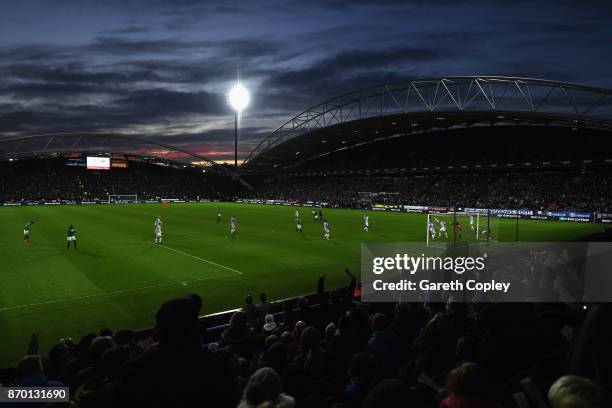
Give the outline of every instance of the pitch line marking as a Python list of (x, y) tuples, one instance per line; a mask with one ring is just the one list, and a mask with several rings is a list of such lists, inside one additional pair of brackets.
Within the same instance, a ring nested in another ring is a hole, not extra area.
[(235, 269), (216, 263), (202, 258), (182, 251), (163, 245), (157, 245), (159, 246), (174, 252), (199, 260), (203, 262), (208, 263), (227, 270), (231, 271), (240, 275), (243, 275), (243, 273)]
[(175, 281), (171, 283), (167, 283), (140, 287), (121, 290), (74, 297), (65, 299), (53, 300), (28, 304), (0, 308), (0, 311), (5, 311), (50, 304), (80, 300), (97, 297), (109, 296), (124, 293), (132, 292), (149, 289), (172, 286), (178, 285), (187, 286), (192, 282), (211, 280), (219, 278), (226, 278), (232, 275), (219, 275), (215, 276), (211, 276), (183, 281)]

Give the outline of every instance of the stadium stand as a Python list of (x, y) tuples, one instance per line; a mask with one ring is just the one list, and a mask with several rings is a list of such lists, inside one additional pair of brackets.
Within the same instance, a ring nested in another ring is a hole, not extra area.
[(221, 197), (222, 193), (218, 189), (224, 183), (211, 183), (210, 178), (215, 176), (202, 173), (203, 169), (161, 166), (144, 162), (130, 161), (127, 168), (104, 171), (93, 171), (66, 165), (66, 158), (45, 158), (43, 159), (28, 159), (10, 162), (6, 161), (0, 164), (0, 202), (31, 200), (36, 201), (66, 200), (83, 201), (107, 200), (109, 194), (137, 194), (142, 199), (175, 198), (195, 198), (199, 196), (210, 198)]
[[(203, 305), (200, 296), (193, 294), (166, 302), (157, 310), (155, 328), (143, 332), (102, 330), (85, 336), (78, 341), (67, 338), (57, 342), (46, 355), (39, 355), (37, 336), (32, 338), (26, 355), (15, 368), (2, 370), (1, 385), (57, 386), (69, 385), (74, 403), (79, 407), (137, 406), (302, 407), (513, 407), (519, 399), (528, 404), (519, 406), (537, 407), (548, 396), (553, 407), (607, 407), (605, 391), (610, 389), (610, 380), (612, 330), (599, 322), (611, 313), (610, 304), (593, 304), (586, 310), (576, 304), (361, 304), (355, 278), (344, 288), (326, 290), (323, 275), (314, 295), (270, 303), (255, 304), (248, 298), (241, 310), (197, 319)], [(572, 401), (581, 401), (582, 405), (566, 405)]]
[[(555, 210), (608, 212), (612, 207), (612, 179), (609, 135), (605, 132), (583, 129), (517, 126), (513, 127), (494, 126), (478, 128), (453, 129), (421, 135), (410, 135), (368, 143), (350, 144), (352, 131), (339, 129), (334, 140), (331, 132), (298, 137), (276, 154), (279, 163), (290, 162), (287, 156), (295, 158), (290, 166), (250, 182), (258, 187), (253, 191), (243, 190), (242, 197), (249, 198), (326, 202), (333, 206), (354, 208), (366, 206), (370, 203), (491, 208), (528, 208), (536, 210)], [(371, 127), (360, 128), (358, 135), (372, 131)]]
[(605, 212), (612, 209), (612, 172), (597, 170), (574, 170), (559, 171), (496, 173), (479, 174), (475, 173), (443, 175), (439, 174), (414, 174), (398, 176), (373, 175), (368, 177), (330, 175), (325, 177), (319, 176), (304, 176), (281, 179), (262, 184), (255, 192), (244, 192), (245, 198), (252, 198), (326, 202), (333, 206), (355, 208), (366, 206), (373, 202), (381, 204), (399, 204), (445, 206), (460, 206), (482, 208), (527, 208), (543, 210), (598, 211)]

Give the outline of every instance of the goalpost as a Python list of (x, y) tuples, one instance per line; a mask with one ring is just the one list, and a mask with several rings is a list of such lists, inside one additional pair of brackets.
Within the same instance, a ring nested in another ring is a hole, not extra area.
[(137, 194), (111, 194), (109, 195), (108, 196), (108, 202), (109, 204), (114, 203), (134, 203), (138, 202), (138, 198)]
[(498, 222), (496, 217), (491, 217), (489, 210), (470, 210), (458, 212), (433, 212), (427, 214), (426, 233), (426, 240), (427, 246), (442, 246), (447, 247), (449, 243), (455, 245), (465, 245), (471, 243), (485, 243), (497, 240), (497, 230)]

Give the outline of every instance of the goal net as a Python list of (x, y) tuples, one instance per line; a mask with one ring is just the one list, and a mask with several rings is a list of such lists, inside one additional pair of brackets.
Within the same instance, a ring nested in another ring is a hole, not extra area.
[(138, 196), (135, 194), (128, 194), (126, 195), (108, 195), (108, 202), (109, 204), (114, 203), (134, 203), (138, 201)]
[(463, 245), (467, 245), (471, 243), (483, 243), (497, 241), (499, 226), (499, 222), (497, 217), (491, 215), (488, 210), (474, 210), (470, 211), (437, 213), (427, 213), (426, 236), (427, 246), (438, 246), (443, 247)]

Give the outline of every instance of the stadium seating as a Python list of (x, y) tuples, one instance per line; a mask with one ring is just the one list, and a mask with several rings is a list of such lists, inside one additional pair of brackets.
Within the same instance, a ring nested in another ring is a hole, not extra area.
[(457, 206), (480, 208), (527, 208), (539, 210), (568, 210), (572, 211), (605, 212), (612, 210), (612, 172), (600, 170), (581, 171), (573, 171), (490, 173), (485, 175), (476, 173), (442, 174), (374, 175), (367, 177), (353, 175), (305, 176), (286, 178), (263, 184), (254, 192), (244, 191), (244, 198), (275, 199), (326, 202), (333, 206), (357, 208), (373, 203), (442, 206), (450, 207)]
[(208, 180), (211, 176), (204, 174), (201, 169), (168, 167), (130, 160), (128, 168), (105, 171), (94, 171), (66, 166), (66, 158), (47, 158), (45, 159), (29, 159), (12, 162), (5, 162), (0, 165), (0, 202), (31, 200), (65, 200), (84, 201), (107, 200), (109, 195), (137, 194), (141, 199), (172, 198), (195, 198), (200, 195), (210, 198), (221, 196), (217, 189), (220, 184), (215, 187)]
[(257, 407), (266, 402), (279, 407), (453, 407), (540, 406), (551, 384), (550, 399), (554, 407), (573, 397), (588, 395), (589, 407), (604, 407), (604, 389), (609, 389), (612, 331), (597, 322), (611, 313), (610, 304), (593, 305), (585, 311), (580, 305), (566, 304), (361, 304), (354, 278), (346, 287), (326, 291), (321, 277), (316, 293), (308, 297), (258, 304), (247, 301), (241, 310), (233, 311), (229, 320), (227, 313), (197, 319), (203, 300), (195, 294), (165, 302), (156, 313), (156, 328), (140, 332), (103, 330), (85, 336), (78, 342), (68, 339), (59, 340), (42, 358), (38, 353), (38, 339), (33, 336), (28, 352), (15, 369), (1, 370), (0, 385), (70, 386), (71, 397), (79, 407), (138, 406), (176, 406)]

